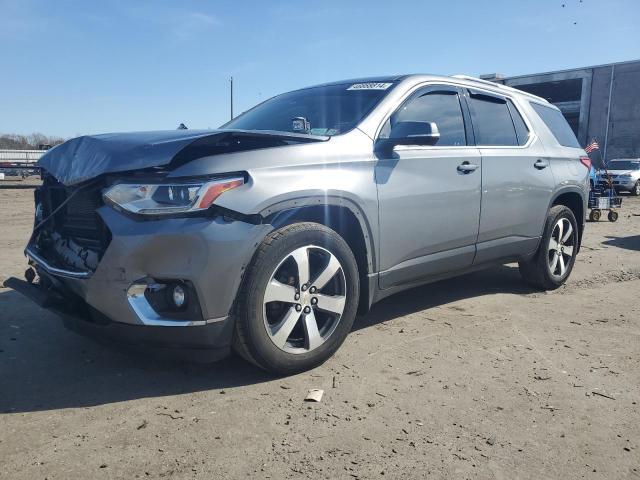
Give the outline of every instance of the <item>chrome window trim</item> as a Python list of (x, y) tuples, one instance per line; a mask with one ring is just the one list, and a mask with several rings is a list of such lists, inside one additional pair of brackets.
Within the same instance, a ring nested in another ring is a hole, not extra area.
[(522, 150), (528, 148), (539, 138), (529, 118), (523, 111), (518, 102), (515, 95), (509, 94), (498, 89), (494, 90), (475, 85), (470, 85), (464, 82), (447, 81), (439, 80), (429, 80), (417, 84), (410, 88), (399, 100), (394, 107), (383, 116), (383, 120), (379, 123), (374, 136), (374, 142), (378, 140), (382, 129), (393, 113), (412, 95), (421, 88), (432, 86), (440, 86), (471, 89), (484, 92), (496, 96), (511, 100), (514, 106), (523, 119), (530, 133), (528, 141), (523, 145), (508, 146), (500, 145), (496, 145), (492, 146), (488, 145), (442, 146), (405, 146), (397, 151), (418, 150), (466, 149), (472, 149), (476, 150), (489, 149), (512, 149)]

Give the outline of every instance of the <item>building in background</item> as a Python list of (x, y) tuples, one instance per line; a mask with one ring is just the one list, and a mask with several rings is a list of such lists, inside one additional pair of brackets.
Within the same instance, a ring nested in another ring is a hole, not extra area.
[(605, 65), (512, 77), (504, 77), (498, 74), (482, 75), (482, 79), (494, 81), (535, 94), (546, 99), (559, 107), (576, 134), (581, 145), (585, 146), (595, 138), (600, 145), (600, 153), (592, 153), (592, 159), (597, 163), (603, 159), (626, 158), (640, 158), (640, 60)]

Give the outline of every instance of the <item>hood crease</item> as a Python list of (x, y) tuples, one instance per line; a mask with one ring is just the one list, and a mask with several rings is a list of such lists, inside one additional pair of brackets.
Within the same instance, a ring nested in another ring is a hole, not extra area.
[(68, 186), (80, 183), (107, 173), (114, 173), (166, 166), (174, 162), (180, 165), (200, 157), (231, 152), (327, 140), (329, 137), (323, 137), (282, 132), (234, 130), (177, 130), (169, 131), (122, 133), (83, 136), (72, 139), (50, 150), (40, 158), (38, 165), (62, 183)]

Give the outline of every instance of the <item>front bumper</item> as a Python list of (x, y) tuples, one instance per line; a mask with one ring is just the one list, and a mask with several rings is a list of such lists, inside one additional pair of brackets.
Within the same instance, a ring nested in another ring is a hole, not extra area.
[[(30, 262), (49, 288), (49, 292), (42, 292), (37, 285), (13, 279), (7, 285), (34, 299), (48, 295), (48, 301), (38, 303), (63, 317), (66, 325), (77, 331), (126, 343), (183, 348), (228, 350), (232, 340), (233, 321), (230, 315), (244, 270), (251, 259), (256, 247), (273, 227), (269, 225), (256, 225), (239, 221), (228, 221), (220, 217), (211, 218), (199, 217), (138, 220), (103, 205), (98, 212), (110, 231), (112, 238), (95, 272), (72, 272), (51, 267), (32, 244), (25, 250)], [(140, 308), (140, 297), (132, 301), (132, 287), (142, 282), (167, 280), (178, 279), (194, 287), (201, 316), (197, 319), (175, 319), (149, 314), (149, 309)], [(74, 307), (65, 309), (65, 303)]]
[(635, 188), (636, 182), (621, 182), (618, 184), (614, 184), (614, 188), (618, 190), (631, 191)]
[[(617, 190), (632, 191), (636, 184), (636, 181), (632, 179), (613, 179), (612, 181), (613, 187)], [(598, 184), (604, 187), (608, 187), (609, 183), (607, 179), (600, 179)]]
[(141, 325), (133, 325), (109, 320), (101, 315), (92, 315), (86, 310), (65, 302), (63, 297), (50, 294), (38, 285), (14, 278), (9, 278), (5, 283), (6, 288), (11, 288), (62, 318), (65, 327), (77, 333), (102, 342), (113, 343), (120, 346), (133, 347), (139, 352), (141, 348), (148, 352), (199, 362), (211, 362), (224, 358), (230, 353), (233, 324), (229, 319), (200, 326), (182, 327), (153, 327)]

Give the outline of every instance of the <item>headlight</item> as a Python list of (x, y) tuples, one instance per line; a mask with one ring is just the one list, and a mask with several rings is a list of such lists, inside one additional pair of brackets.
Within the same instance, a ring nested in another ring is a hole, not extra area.
[(130, 212), (138, 214), (157, 215), (201, 211), (210, 207), (221, 194), (244, 184), (244, 179), (240, 177), (235, 177), (208, 181), (199, 181), (180, 183), (136, 184), (123, 183), (114, 185), (103, 194), (105, 201), (116, 205)]
[(619, 178), (626, 179), (631, 178), (631, 175), (629, 174), (622, 174), (617, 177)]

